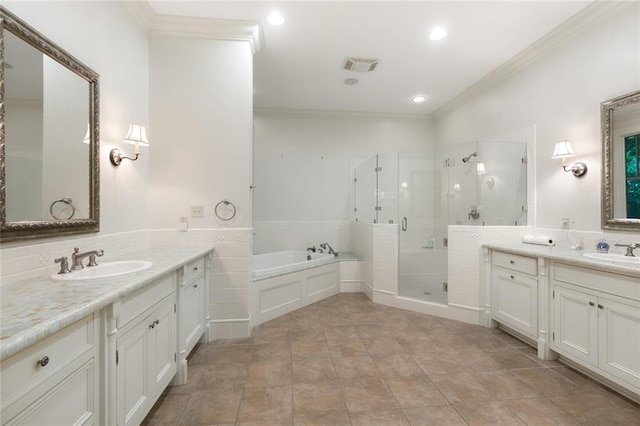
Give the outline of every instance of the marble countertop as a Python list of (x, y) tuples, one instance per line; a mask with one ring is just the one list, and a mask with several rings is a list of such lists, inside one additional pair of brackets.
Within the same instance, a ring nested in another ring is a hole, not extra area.
[(557, 261), (561, 261), (599, 270), (635, 276), (640, 277), (640, 264), (627, 263), (594, 259), (586, 257), (582, 254), (595, 251), (565, 249), (552, 246), (545, 246), (521, 243), (510, 244), (488, 243), (482, 246), (492, 249), (511, 252), (511, 253), (529, 256), (541, 257)]
[(36, 343), (78, 320), (147, 285), (163, 275), (167, 274), (213, 250), (212, 245), (191, 245), (158, 247), (128, 253), (124, 256), (109, 257), (108, 253), (98, 261), (143, 260), (152, 262), (153, 266), (148, 270), (116, 277), (89, 280), (67, 281), (57, 281), (45, 276), (21, 281), (3, 286), (0, 290), (0, 361)]

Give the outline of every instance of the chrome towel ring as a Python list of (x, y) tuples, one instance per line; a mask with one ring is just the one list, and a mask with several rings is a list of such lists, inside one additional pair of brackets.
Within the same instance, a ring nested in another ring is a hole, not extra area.
[[(71, 198), (64, 197), (60, 199), (53, 202), (50, 206), (49, 210), (52, 217), (57, 220), (66, 220), (70, 219), (75, 215), (76, 209), (72, 202)], [(57, 204), (62, 203), (62, 206)]]
[(229, 221), (233, 219), (236, 215), (237, 210), (234, 204), (228, 199), (224, 199), (216, 204), (214, 211), (217, 218), (223, 221)]

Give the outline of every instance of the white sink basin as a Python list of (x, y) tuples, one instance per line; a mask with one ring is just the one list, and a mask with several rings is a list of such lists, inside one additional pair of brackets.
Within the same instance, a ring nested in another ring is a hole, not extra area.
[(583, 253), (583, 256), (594, 259), (607, 261), (629, 263), (636, 264), (640, 264), (640, 257), (636, 257), (626, 256), (618, 254), (600, 253)]
[(132, 261), (104, 262), (92, 267), (85, 267), (84, 269), (66, 274), (52, 274), (51, 278), (55, 280), (85, 280), (112, 277), (138, 272), (149, 269), (153, 266), (153, 262), (132, 260)]

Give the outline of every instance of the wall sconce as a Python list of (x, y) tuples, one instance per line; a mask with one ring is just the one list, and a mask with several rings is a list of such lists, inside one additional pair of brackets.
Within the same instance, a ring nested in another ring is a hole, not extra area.
[(119, 166), (123, 159), (128, 159), (132, 161), (137, 161), (140, 151), (138, 146), (149, 146), (146, 134), (146, 130), (144, 126), (136, 124), (131, 124), (127, 134), (123, 142), (134, 145), (134, 149), (133, 154), (136, 156), (133, 158), (124, 156), (120, 150), (116, 148), (112, 149), (110, 153), (110, 161), (115, 166)]
[(562, 158), (562, 167), (565, 172), (571, 172), (576, 177), (580, 177), (587, 173), (587, 167), (585, 163), (581, 162), (574, 163), (570, 168), (567, 168), (566, 163), (566, 159), (570, 157), (574, 157), (576, 155), (569, 140), (562, 141), (556, 142), (554, 152), (551, 158), (554, 159)]
[(482, 175), (487, 173), (485, 165), (485, 163), (481, 161), (478, 161), (476, 164), (476, 172), (478, 175)]

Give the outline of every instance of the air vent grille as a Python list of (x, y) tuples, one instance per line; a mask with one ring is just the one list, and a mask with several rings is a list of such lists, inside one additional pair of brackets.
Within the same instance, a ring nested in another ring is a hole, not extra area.
[(354, 72), (371, 72), (375, 70), (380, 61), (381, 60), (375, 59), (371, 59), (350, 57), (346, 57), (343, 63), (342, 69)]

